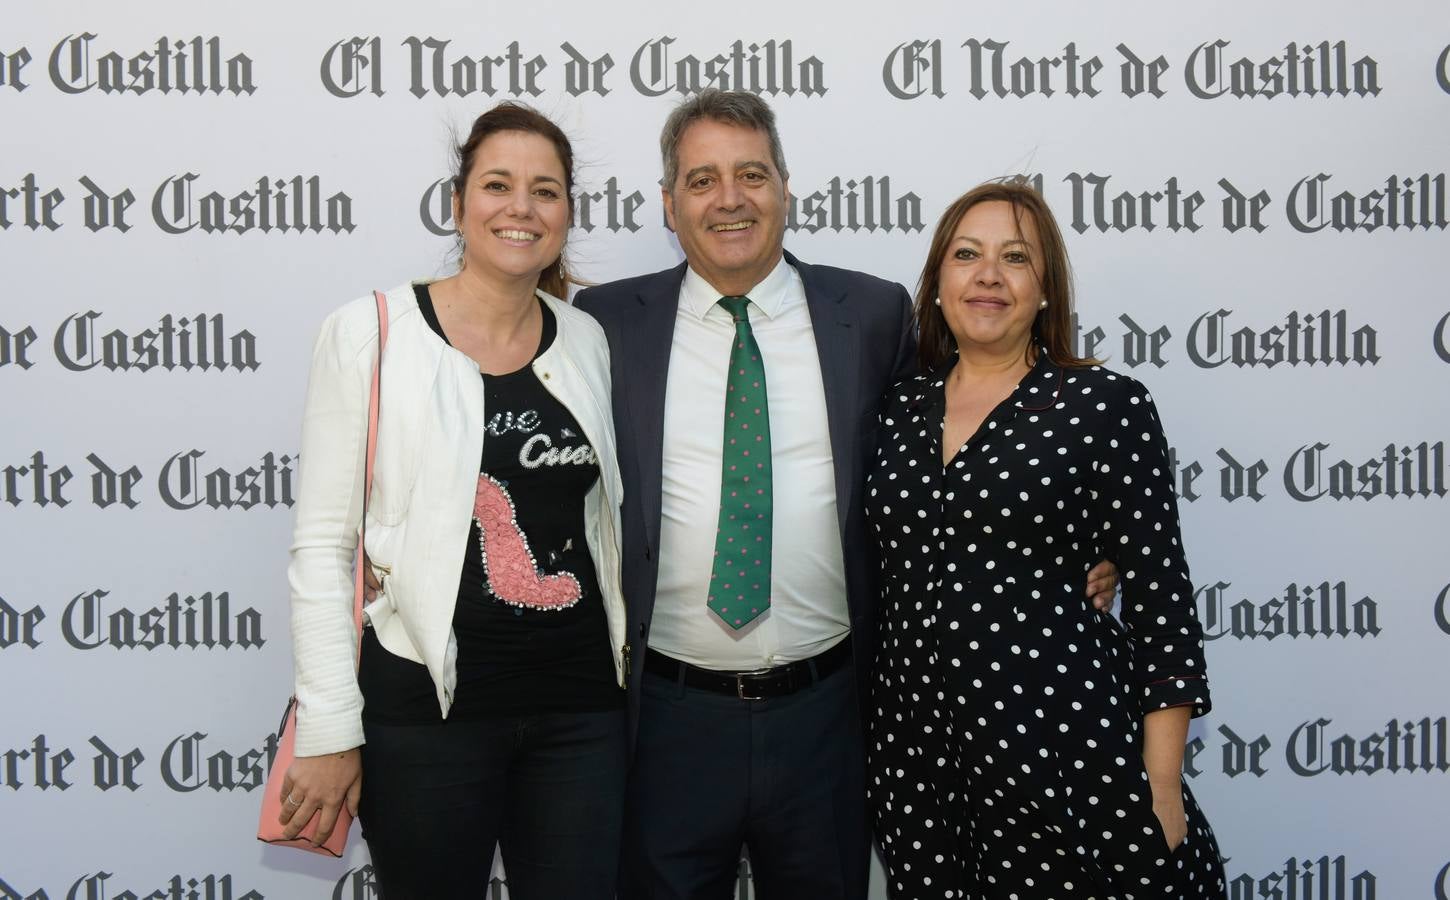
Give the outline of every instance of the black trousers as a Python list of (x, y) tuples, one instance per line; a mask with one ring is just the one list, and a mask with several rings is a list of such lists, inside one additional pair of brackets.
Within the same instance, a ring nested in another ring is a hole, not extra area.
[(487, 897), (495, 843), (500, 845), (511, 900), (610, 900), (614, 897), (620, 841), (627, 740), (624, 710), (609, 712), (504, 717), (429, 725), (364, 725), (363, 786), (359, 817), (382, 900), (445, 900)]
[(628, 783), (620, 900), (723, 900), (736, 897), (742, 846), (748, 850), (755, 900), (865, 900), (870, 848), (865, 792), (864, 750), (851, 665), (786, 698), (755, 701), (689, 688), (648, 672), (643, 676), (638, 741)]

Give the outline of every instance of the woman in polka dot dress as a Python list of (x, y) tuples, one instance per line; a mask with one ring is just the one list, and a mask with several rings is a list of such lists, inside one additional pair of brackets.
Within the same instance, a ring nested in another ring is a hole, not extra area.
[[(991, 182), (968, 193), (949, 207), (935, 233), (916, 302), (923, 374), (894, 388), (884, 409), (878, 463), (869, 480), (868, 508), (883, 558), (882, 634), (875, 672), (870, 763), (871, 799), (893, 898), (1129, 900), (1224, 897), (1224, 876), (1215, 836), (1180, 775), (1189, 719), (1210, 709), (1202, 646), (1159, 421), (1147, 391), (1138, 382), (1071, 355), (1071, 278), (1061, 234), (1041, 197), (1023, 184)], [(1118, 565), (1123, 593), (1122, 623), (1098, 611), (1075, 589), (1092, 563), (1104, 556)]]

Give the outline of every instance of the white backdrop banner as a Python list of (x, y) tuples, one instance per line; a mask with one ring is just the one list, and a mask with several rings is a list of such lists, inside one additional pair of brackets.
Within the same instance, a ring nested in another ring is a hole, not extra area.
[[(1440, 0), (1160, 3), (736, 3), (725, 6), (418, 0), (404, 4), (8, 2), (0, 6), (0, 547), (0, 898), (235, 900), (373, 897), (367, 851), (357, 837), (341, 862), (261, 846), (251, 836), (291, 670), (285, 569), (297, 485), (299, 422), (311, 342), (326, 311), (373, 288), (450, 271), (449, 141), (494, 101), (522, 99), (558, 120), (574, 140), (581, 170), (569, 251), (576, 272), (595, 282), (671, 267), (682, 256), (661, 215), (657, 131), (674, 102), (707, 85), (756, 91), (775, 106), (793, 179), (787, 247), (805, 260), (861, 269), (914, 286), (936, 216), (967, 187), (1004, 173), (1034, 176), (1065, 226), (1079, 286), (1077, 346), (1149, 384), (1163, 413), (1215, 688), (1215, 712), (1195, 722), (1184, 768), (1221, 838), (1235, 900), (1450, 900), (1450, 499), (1450, 207), (1450, 7)], [(478, 848), (479, 897), (508, 896), (488, 848)], [(753, 894), (744, 864), (738, 897)]]

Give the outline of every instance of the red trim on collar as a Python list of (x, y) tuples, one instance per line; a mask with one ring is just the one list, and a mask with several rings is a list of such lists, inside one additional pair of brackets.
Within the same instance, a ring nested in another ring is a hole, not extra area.
[(1064, 369), (1051, 362), (1043, 352), (1039, 360), (1028, 377), (1036, 380), (1042, 370), (1051, 369), (1055, 371), (1057, 377), (1050, 396), (1042, 405), (1030, 406), (1025, 403), (1019, 402), (1015, 407), (1021, 410), (1038, 411), (1050, 408), (1057, 403), (1062, 391), (1065, 377)]

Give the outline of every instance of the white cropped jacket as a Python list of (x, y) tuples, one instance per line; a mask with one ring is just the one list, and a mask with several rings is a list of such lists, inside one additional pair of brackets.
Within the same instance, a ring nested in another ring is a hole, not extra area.
[[(484, 386), (476, 363), (433, 333), (418, 308), (412, 283), (388, 290), (389, 334), (382, 362), (378, 438), (365, 548), (384, 589), (364, 611), (383, 647), (396, 654), (425, 665), (434, 682), (442, 715), (447, 716), (456, 690), (456, 641), (451, 628), (459, 579), (467, 545), (485, 431)], [(326, 319), (315, 344), (304, 412), (295, 529), (288, 572), (297, 704), (296, 755), (316, 756), (362, 745), (362, 701), (356, 675), (352, 566), (363, 505), (367, 402), (377, 343), (376, 306), (370, 295), (343, 306)], [(591, 316), (539, 291), (558, 323), (555, 340), (531, 365), (544, 386), (574, 415), (596, 452), (601, 474), (585, 501), (585, 527), (602, 594), (618, 680), (622, 686), (627, 656), (617, 520), (622, 494), (611, 411), (609, 355), (604, 332)]]

